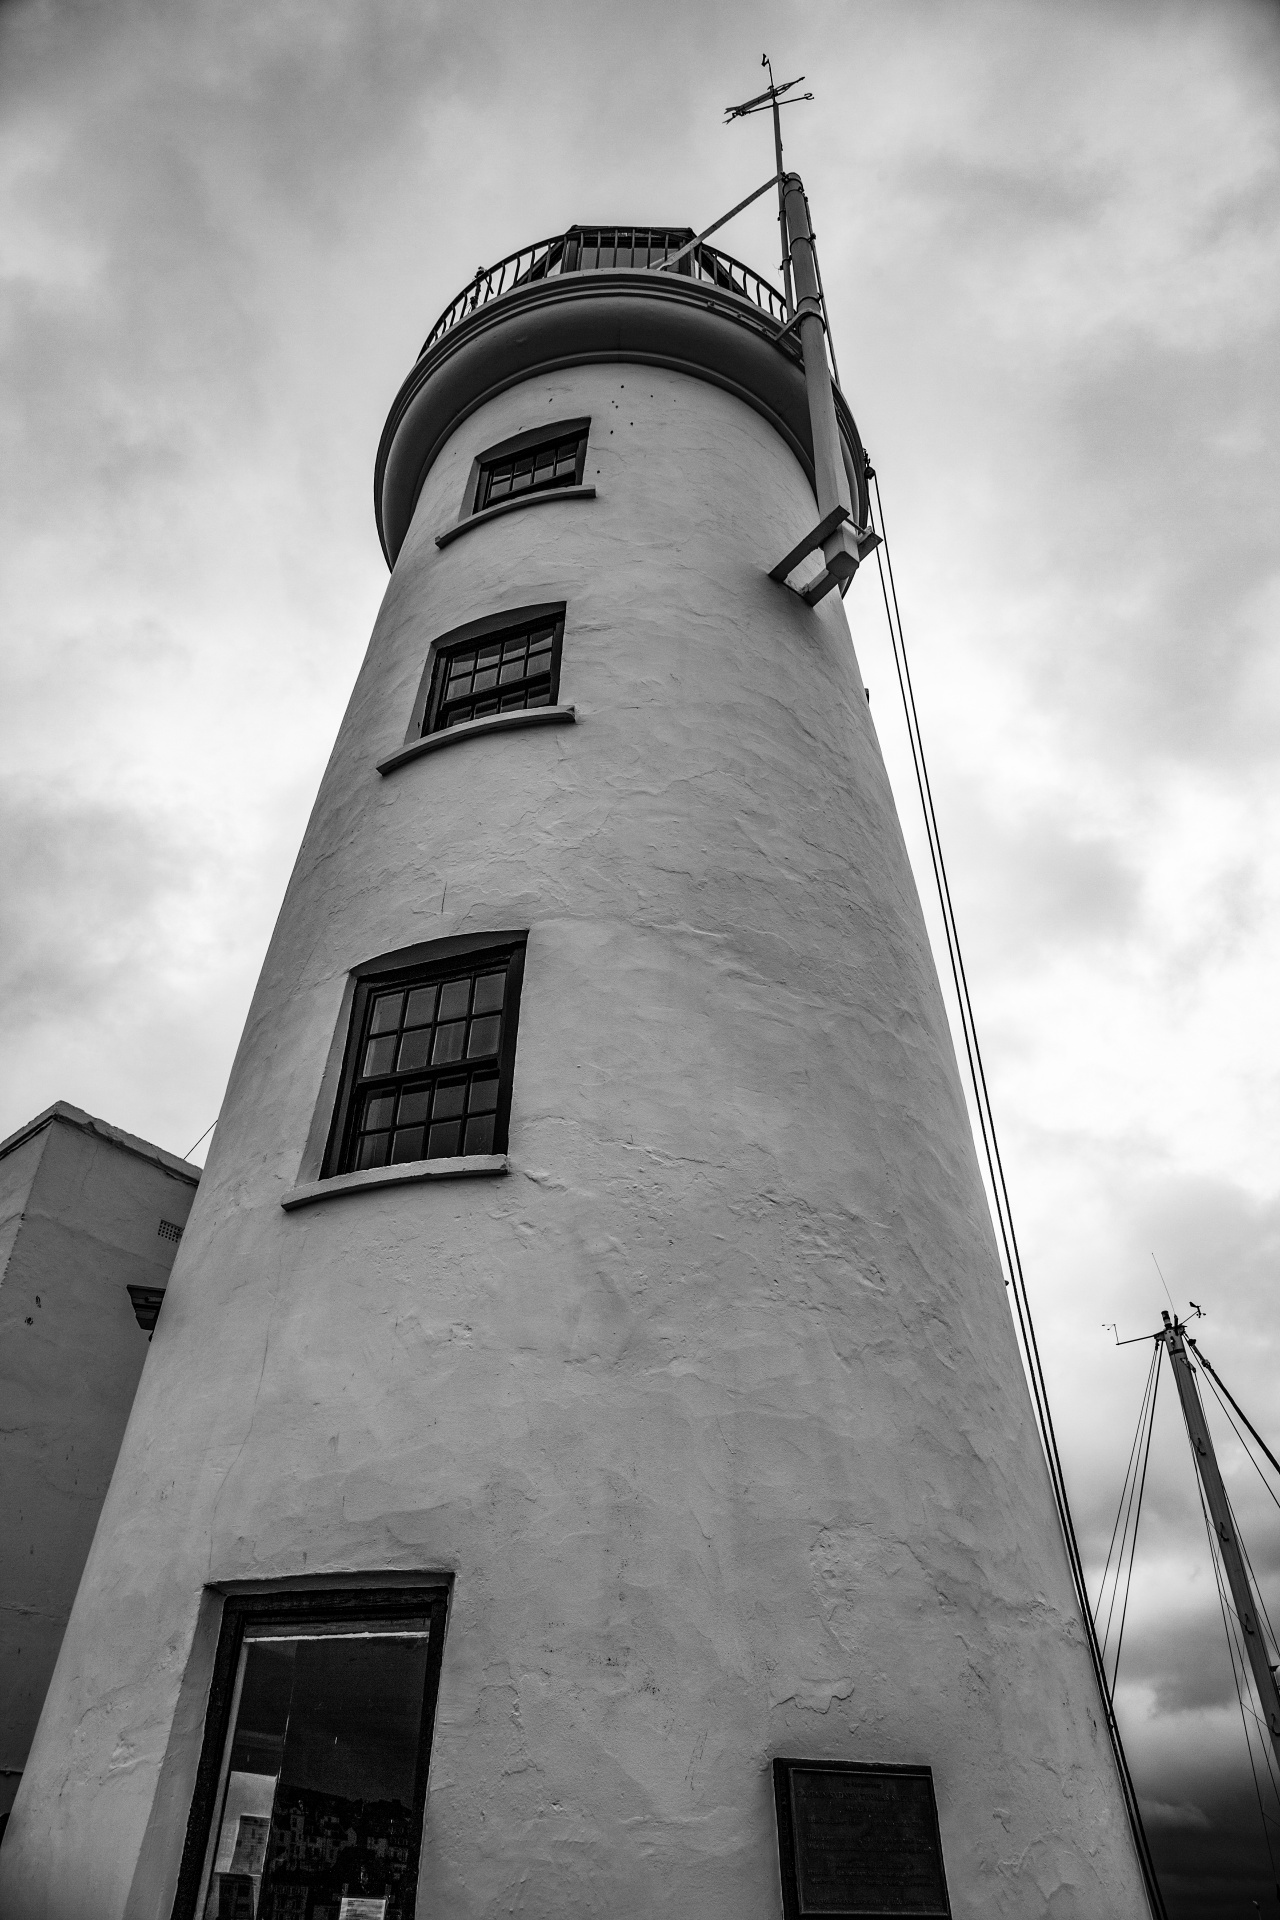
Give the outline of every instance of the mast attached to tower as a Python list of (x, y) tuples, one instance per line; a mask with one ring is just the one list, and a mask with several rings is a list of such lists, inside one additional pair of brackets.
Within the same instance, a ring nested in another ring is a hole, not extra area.
[(1213, 1524), (1268, 1733), (1280, 1763), (1280, 1694), (1259, 1624), (1259, 1612), (1185, 1344), (1185, 1327), (1163, 1310), (1164, 1334), (1156, 1336), (1165, 1344), (1173, 1370), (1195, 1462)]

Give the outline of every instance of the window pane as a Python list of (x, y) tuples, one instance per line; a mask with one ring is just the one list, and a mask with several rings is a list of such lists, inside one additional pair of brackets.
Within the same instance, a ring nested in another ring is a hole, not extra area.
[(220, 1920), (223, 1913), (245, 1913), (253, 1920), (265, 1866), (275, 1794), (283, 1755), (293, 1684), (296, 1642), (249, 1644), (245, 1650), (243, 1680), (208, 1896), (204, 1910), (207, 1920)]
[(467, 1122), (465, 1148), (466, 1154), (492, 1153), (495, 1125), (495, 1114), (485, 1114), (470, 1117)]
[(500, 1016), (494, 1015), (472, 1021), (467, 1048), (468, 1057), (484, 1056), (496, 1052), (498, 1044), (500, 1025)]
[(420, 1030), (406, 1033), (401, 1041), (397, 1065), (397, 1069), (402, 1072), (419, 1069), (427, 1065), (431, 1032), (428, 1027)]
[(468, 1010), (470, 996), (471, 982), (469, 977), (464, 979), (446, 982), (441, 989), (438, 1017), (441, 1021), (454, 1020), (465, 1016)]
[(402, 1094), (400, 1104), (398, 1119), (401, 1126), (420, 1125), (426, 1121), (430, 1098), (430, 1088), (420, 1088)]
[(396, 1130), (390, 1161), (395, 1164), (422, 1159), (423, 1128), (419, 1127)]
[(478, 1074), (472, 1079), (468, 1099), (468, 1109), (471, 1114), (494, 1111), (497, 1104), (498, 1080), (496, 1075), (484, 1075)]
[(386, 1133), (378, 1133), (365, 1136), (360, 1142), (357, 1158), (357, 1169), (362, 1170), (387, 1164), (390, 1135)]
[(457, 1155), (460, 1150), (461, 1122), (451, 1121), (440, 1125), (433, 1124), (430, 1130), (428, 1152), (428, 1157), (449, 1157)]
[(523, 678), (526, 671), (526, 660), (523, 652), (512, 659), (504, 660), (500, 672), (499, 680), (500, 684), (506, 685)]
[(402, 992), (379, 995), (375, 1001), (369, 1030), (371, 1034), (382, 1034), (389, 1031), (394, 1031), (399, 1022), (399, 1016), (404, 997)]
[(433, 1111), (433, 1120), (439, 1121), (460, 1116), (463, 1111), (466, 1081), (450, 1081), (437, 1086)]
[(394, 1062), (396, 1050), (396, 1039), (393, 1034), (370, 1041), (366, 1049), (363, 1070), (364, 1078), (373, 1077), (390, 1071)]
[(413, 1888), (419, 1843), (414, 1805), (427, 1653), (427, 1638), (361, 1640), (333, 1637), (298, 1642), (290, 1713), (273, 1807), (259, 1912), (262, 1920), (275, 1915), (313, 1915), (323, 1905), (336, 1920), (343, 1894), (354, 1888), (368, 1900), (385, 1899), (384, 1920), (412, 1920), (406, 1904)]
[(475, 1015), (501, 1010), (505, 992), (506, 974), (505, 970), (483, 974), (476, 980), (472, 1010)]
[(446, 1064), (461, 1059), (463, 1050), (463, 1038), (465, 1031), (465, 1021), (451, 1024), (436, 1028), (432, 1056), (432, 1065)]
[(367, 1100), (362, 1124), (364, 1131), (372, 1131), (391, 1127), (394, 1118), (395, 1098), (393, 1092)]
[(409, 994), (404, 1024), (408, 1028), (429, 1024), (433, 1018), (439, 989), (434, 986), (416, 988)]

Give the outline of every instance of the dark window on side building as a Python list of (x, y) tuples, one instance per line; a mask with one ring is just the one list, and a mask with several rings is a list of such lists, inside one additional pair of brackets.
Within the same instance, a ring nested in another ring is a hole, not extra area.
[(442, 1652), (447, 1588), (442, 1584), (410, 1588), (332, 1590), (283, 1595), (230, 1596), (225, 1606), (174, 1912), (175, 1920), (224, 1920), (224, 1916), (338, 1916), (345, 1899), (388, 1920), (413, 1920), (431, 1740)]
[(826, 1920), (891, 1920), (891, 1916), (914, 1915), (919, 1920), (949, 1920), (950, 1914), (931, 1771), (926, 1767), (897, 1766), (877, 1767), (852, 1763), (775, 1759), (774, 1775), (784, 1920), (803, 1920), (820, 1915)]
[(443, 731), (464, 721), (555, 704), (558, 695), (564, 619), (562, 608), (477, 637), (438, 646), (435, 654), (422, 734)]
[(326, 1173), (337, 1174), (427, 1159), (505, 1152), (507, 1143), (524, 943), (523, 934), (492, 944), (479, 940), (445, 941), (415, 964), (358, 975), (340, 1097)]
[(507, 451), (497, 451), (481, 457), (473, 511), (480, 512), (509, 499), (560, 488), (581, 485), (587, 444), (587, 428), (583, 426)]

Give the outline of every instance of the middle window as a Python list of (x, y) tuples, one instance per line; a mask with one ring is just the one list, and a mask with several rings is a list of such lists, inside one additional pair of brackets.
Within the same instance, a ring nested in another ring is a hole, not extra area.
[(358, 982), (330, 1171), (338, 1174), (421, 1160), (503, 1152), (506, 1147), (523, 946), (519, 945), (471, 951), (430, 965), (367, 976)]
[(422, 730), (425, 735), (485, 716), (553, 705), (558, 695), (564, 617), (563, 610), (437, 650), (433, 664), (431, 687)]

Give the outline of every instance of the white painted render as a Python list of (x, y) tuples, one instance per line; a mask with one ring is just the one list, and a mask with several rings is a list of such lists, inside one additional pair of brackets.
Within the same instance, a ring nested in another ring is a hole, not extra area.
[[(770, 1766), (773, 1754), (931, 1765), (955, 1915), (1111, 1920), (1147, 1909), (1012, 1332), (944, 1011), (905, 850), (839, 597), (812, 612), (765, 573), (814, 523), (813, 493), (792, 451), (744, 401), (688, 375), (635, 365), (589, 365), (525, 382), (463, 420), (426, 479), (291, 879), (0, 1863), (5, 1920), (160, 1920), (169, 1913), (196, 1759), (221, 1583), (396, 1570), (453, 1572), (418, 1903), (423, 1920), (684, 1913), (720, 1920), (775, 1920), (781, 1911)], [(413, 941), (528, 926), (507, 1176), (384, 1187), (286, 1213), (280, 1198), (315, 1175), (331, 1097), (322, 1087), (351, 966)], [(401, 744), (431, 639), (508, 605), (566, 600), (561, 696), (576, 724), (483, 734), (379, 776), (375, 765)], [(586, 474), (598, 495), (503, 515), (439, 551), (478, 451), (541, 421), (592, 416)]]

